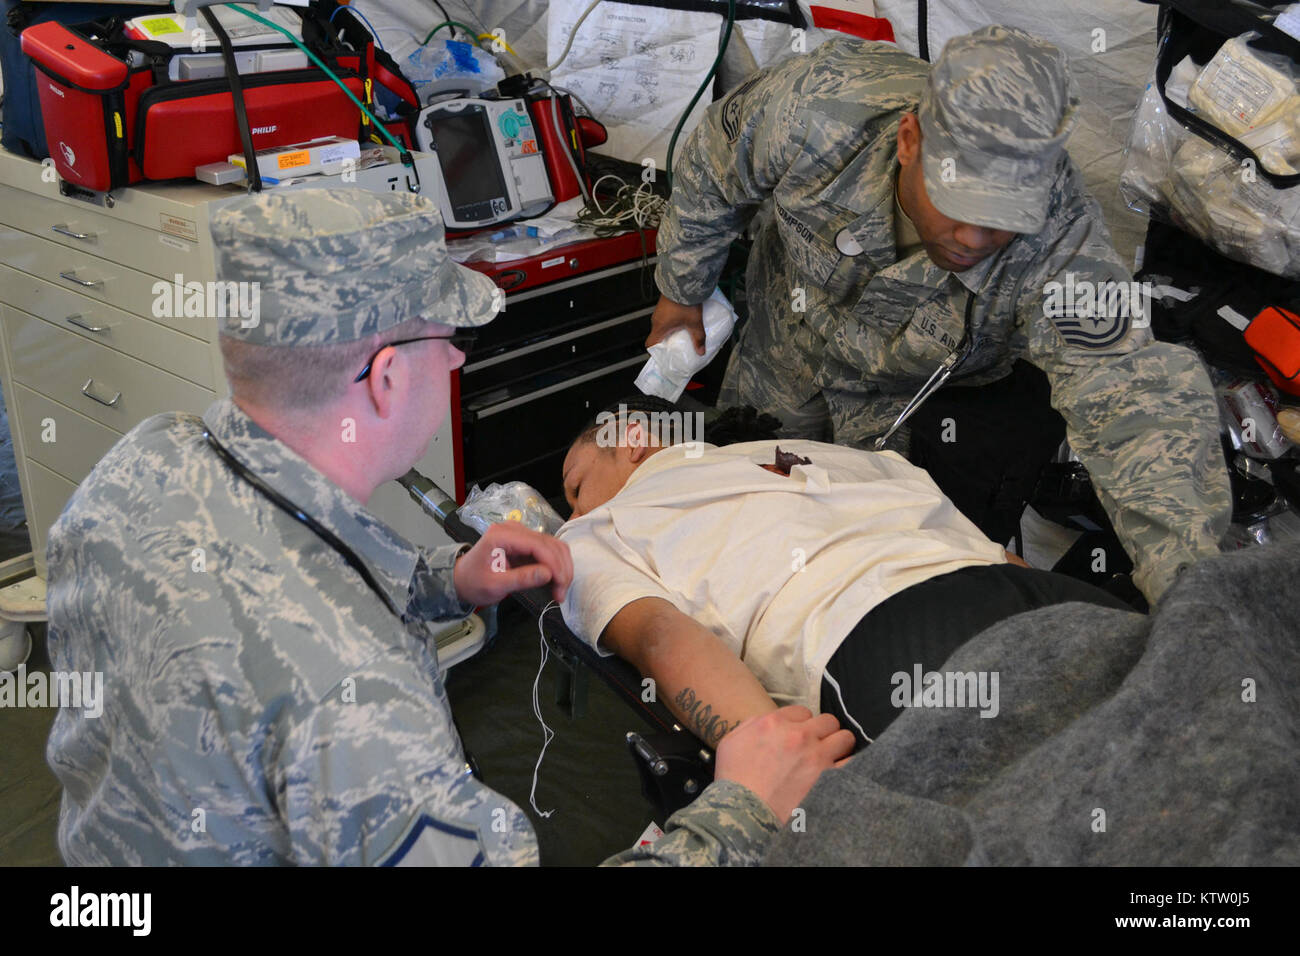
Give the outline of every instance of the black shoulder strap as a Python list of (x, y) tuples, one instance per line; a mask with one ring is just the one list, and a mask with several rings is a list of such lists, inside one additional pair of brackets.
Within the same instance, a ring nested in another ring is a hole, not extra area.
[(1271, 18), (1260, 7), (1256, 13), (1246, 7), (1233, 4), (1222, 4), (1222, 0), (1141, 0), (1162, 6), (1159, 28), (1160, 33), (1155, 80), (1157, 90), (1171, 117), (1199, 136), (1240, 161), (1250, 160), (1259, 176), (1275, 188), (1284, 189), (1300, 185), (1300, 173), (1284, 174), (1269, 170), (1253, 150), (1200, 115), (1192, 112), (1169, 99), (1166, 92), (1167, 81), (1184, 48), (1173, 41), (1173, 30), (1195, 26), (1225, 39), (1253, 31), (1261, 34), (1260, 41), (1252, 41), (1251, 45), (1288, 55), (1300, 65), (1300, 42), (1274, 26)]
[(1273, 51), (1284, 53), (1300, 64), (1300, 41), (1274, 25), (1275, 12), (1268, 7), (1220, 0), (1141, 0), (1147, 3), (1153, 3), (1178, 12), (1194, 23), (1213, 33), (1226, 38), (1234, 37), (1252, 31), (1259, 33), (1267, 43), (1262, 45)]
[(256, 193), (262, 190), (262, 182), (257, 164), (256, 152), (253, 146), (250, 127), (247, 116), (243, 92), (243, 88), (230, 38), (209, 6), (203, 6), (201, 11), (210, 28), (220, 43), (230, 85), (237, 124), (239, 129), (246, 165), (246, 176), (250, 189)]
[(928, 7), (927, 0), (918, 0), (917, 22), (918, 36), (918, 51), (920, 58), (928, 62), (930, 62), (928, 26)]
[(137, 51), (146, 57), (152, 69), (155, 85), (168, 82), (168, 69), (171, 57), (177, 52), (173, 47), (161, 41), (135, 39), (126, 34), (126, 17), (115, 16), (104, 22), (104, 46), (107, 51), (124, 59), (129, 51)]
[(336, 535), (304, 510), (272, 488), (237, 459), (205, 427), (203, 437), (231, 471), (244, 480), (275, 505), (315, 533), (354, 569), (392, 614), (400, 620), (405, 621), (405, 617), (359, 556)]

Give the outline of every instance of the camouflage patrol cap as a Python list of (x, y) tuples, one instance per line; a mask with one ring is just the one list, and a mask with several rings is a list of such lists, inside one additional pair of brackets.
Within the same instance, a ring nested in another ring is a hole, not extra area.
[(917, 111), (923, 138), (921, 151), (925, 187), (932, 203), (942, 214), (957, 221), (1021, 233), (1038, 233), (1046, 222), (1048, 199), (1069, 132), (1077, 99), (1071, 93), (1067, 58), (1058, 48), (1023, 31), (995, 25), (950, 40), (932, 67)]
[(210, 217), (218, 280), (259, 283), (259, 320), (253, 325), (236, 315), (224, 320), (221, 334), (255, 344), (280, 346), (333, 344), (360, 340), (414, 318), (461, 328), (483, 325), (494, 317), (502, 299), (494, 281), (449, 259), (443, 220), (434, 201), (408, 192), (373, 192), (361, 189), (304, 189), (256, 194), (223, 207)]

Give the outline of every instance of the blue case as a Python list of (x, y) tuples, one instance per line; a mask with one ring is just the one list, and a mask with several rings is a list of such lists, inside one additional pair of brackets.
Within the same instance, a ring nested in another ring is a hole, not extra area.
[(2, 0), (6, 23), (0, 29), (0, 71), (3, 75), (3, 110), (1, 118), (0, 147), (36, 160), (49, 156), (36, 86), (36, 72), (32, 63), (21, 51), (19, 34), (29, 26), (51, 20), (73, 24), (103, 19), (116, 15), (131, 17), (172, 10), (170, 3), (154, 6), (108, 3), (31, 3), (18, 0)]

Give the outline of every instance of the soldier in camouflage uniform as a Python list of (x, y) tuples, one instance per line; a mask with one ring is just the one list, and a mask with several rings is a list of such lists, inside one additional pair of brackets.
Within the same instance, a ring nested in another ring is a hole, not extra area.
[[(561, 599), (573, 572), (566, 545), (516, 525), (494, 525), (473, 549), (414, 547), (361, 506), (378, 484), (411, 467), (447, 413), (448, 375), (464, 358), (448, 341), (399, 350), (392, 346), (448, 336), (452, 327), (481, 325), (495, 314), (493, 282), (448, 260), (436, 205), (408, 194), (312, 190), (252, 197), (214, 213), (212, 228), (222, 280), (260, 281), (261, 320), (231, 317), (220, 334), (241, 343), (290, 350), (368, 341), (381, 343), (360, 375), (349, 367), (338, 390), (344, 396), (322, 414), (356, 408), (356, 456), (349, 460), (324, 417), (317, 423), (332, 436), (316, 444), (271, 433), (280, 418), (244, 398), (232, 373), (232, 398), (216, 402), (203, 417), (162, 413), (139, 424), (108, 453), (78, 489), (48, 536), (49, 649), (56, 670), (104, 672), (106, 692), (102, 717), (61, 709), (48, 742), (48, 760), (64, 787), (58, 841), (66, 862), (82, 864), (536, 864), (535, 834), (522, 810), (472, 777), (454, 728), (433, 641), (434, 622), (458, 618), (519, 588), (547, 583)], [(665, 838), (614, 862), (753, 863), (779, 822), (742, 773), (720, 780), (671, 821)], [(366, 414), (366, 401), (391, 397), (394, 432)], [(394, 342), (383, 334), (413, 320), (418, 333)], [(489, 567), (499, 546), (513, 559), (513, 568)], [(298, 508), (316, 520), (316, 529), (292, 514)]]
[(1135, 561), (1134, 581), (1153, 602), (1186, 564), (1215, 553), (1230, 516), (1230, 492), (1218, 439), (1218, 415), (1208, 375), (1192, 350), (1154, 341), (1133, 308), (1097, 308), (1085, 293), (1072, 303), (1060, 291), (1131, 280), (1111, 246), (1099, 209), (1065, 150), (1072, 108), (1065, 57), (1054, 47), (1023, 32), (994, 26), (951, 41), (934, 67), (889, 45), (840, 38), (752, 77), (711, 109), (687, 143), (675, 172), (671, 208), (659, 231), (657, 281), (662, 294), (649, 344), (682, 326), (704, 344), (697, 306), (714, 288), (731, 244), (763, 201), (771, 198), (775, 215), (758, 230), (746, 272), (750, 316), (727, 370), (720, 404), (752, 404), (784, 419), (789, 434), (872, 448), (886, 434), (889, 447), (905, 451), (907, 430), (898, 416), (950, 372), (954, 384), (977, 385), (999, 380), (1020, 357), (1045, 371), (1071, 445), (1087, 468), (1121, 540)]

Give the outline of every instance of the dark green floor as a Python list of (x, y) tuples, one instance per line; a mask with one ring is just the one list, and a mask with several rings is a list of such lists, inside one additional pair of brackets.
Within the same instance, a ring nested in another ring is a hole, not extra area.
[(533, 771), (542, 742), (542, 729), (532, 711), (531, 696), (540, 658), (538, 627), (514, 602), (504, 601), (500, 637), (485, 653), (452, 669), (447, 686), (466, 746), (477, 760), (484, 782), (513, 800), (530, 815), (539, 839), (543, 865), (592, 865), (632, 845), (653, 817), (651, 805), (641, 797), (638, 775), (624, 739), (627, 730), (646, 731), (641, 719), (593, 676), (588, 680), (586, 716), (569, 719), (555, 703), (556, 678), (562, 666), (551, 656), (538, 689), (542, 713), (556, 736), (548, 746), (537, 786), (536, 801), (539, 809), (556, 811), (548, 818), (540, 818), (528, 804)]
[[(61, 864), (55, 838), (61, 790), (56, 779), (45, 763), (44, 748), (56, 711), (52, 708), (26, 708), (0, 707), (0, 865), (23, 866), (48, 866)], [(28, 670), (49, 669), (41, 626), (27, 665)]]
[[(595, 679), (589, 681), (587, 715), (578, 719), (567, 718), (554, 703), (558, 663), (552, 658), (543, 676), (539, 695), (545, 720), (556, 733), (542, 767), (537, 790), (538, 807), (556, 812), (544, 819), (531, 812), (528, 798), (543, 731), (532, 713), (531, 696), (539, 659), (537, 625), (510, 602), (505, 603), (500, 635), (489, 650), (451, 670), (447, 685), (465, 742), (477, 760), (484, 781), (519, 804), (533, 819), (545, 865), (589, 865), (633, 844), (653, 815), (649, 804), (641, 798), (636, 771), (623, 739), (627, 730), (644, 730), (637, 716)], [(50, 708), (0, 708), (0, 866), (60, 865), (55, 839), (60, 789), (44, 758), (45, 743), (56, 711)], [(42, 638), (36, 642), (27, 669), (49, 667)]]

